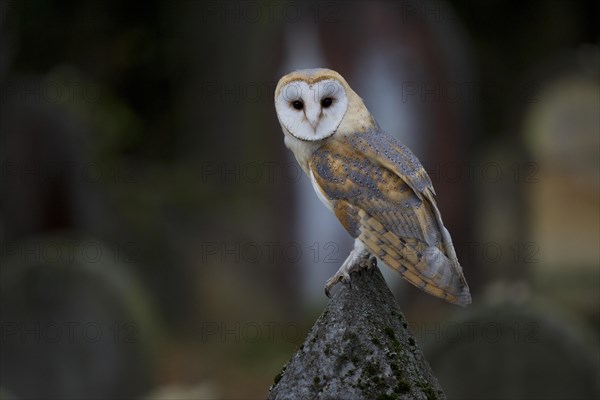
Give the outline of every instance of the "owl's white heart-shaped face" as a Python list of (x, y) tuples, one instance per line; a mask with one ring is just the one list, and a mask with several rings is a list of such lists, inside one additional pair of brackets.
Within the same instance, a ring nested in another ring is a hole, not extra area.
[(348, 97), (342, 84), (334, 79), (324, 79), (311, 84), (302, 80), (292, 81), (282, 87), (275, 101), (275, 105), (279, 121), (283, 128), (296, 138), (306, 141), (317, 141), (332, 136), (336, 131), (341, 122), (348, 107)]

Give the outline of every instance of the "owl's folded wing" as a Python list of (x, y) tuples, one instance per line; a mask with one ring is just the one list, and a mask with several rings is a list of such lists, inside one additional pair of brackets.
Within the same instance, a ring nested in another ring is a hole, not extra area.
[(411, 283), (429, 293), (453, 303), (464, 305), (471, 303), (468, 288), (450, 241), (450, 237), (442, 222), (433, 198), (433, 187), (427, 174), (417, 159), (407, 148), (388, 136), (378, 133), (360, 134), (331, 139), (314, 153), (309, 163), (311, 174), (318, 189), (331, 204), (336, 216), (353, 237), (358, 238), (376, 255), (392, 268), (398, 271)]
[(457, 258), (450, 235), (444, 225), (434, 197), (436, 193), (430, 178), (426, 171), (417, 158), (408, 147), (404, 145), (397, 139), (380, 130), (371, 130), (357, 136), (358, 138), (358, 150), (367, 158), (375, 164), (391, 171), (406, 183), (420, 200), (424, 199), (429, 203), (434, 214), (442, 237), (442, 244), (444, 252), (449, 258), (458, 264)]

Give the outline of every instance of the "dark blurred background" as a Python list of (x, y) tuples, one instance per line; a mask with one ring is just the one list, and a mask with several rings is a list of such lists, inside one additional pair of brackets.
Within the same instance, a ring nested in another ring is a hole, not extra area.
[(383, 128), (408, 144), (432, 176), (440, 207), (473, 294), (473, 305), (462, 310), (413, 288), (380, 264), (387, 280), (449, 398), (599, 398), (600, 89), (599, 10), (597, 1), (550, 1), (244, 2), (194, 1), (137, 3), (93, 1), (0, 1), (0, 398), (5, 399), (57, 398), (234, 399), (265, 398), (274, 377), (304, 339), (326, 302), (322, 287), (348, 254), (353, 241), (318, 200), (284, 143), (271, 98), (278, 78), (294, 69), (322, 66), (338, 70), (361, 97)]

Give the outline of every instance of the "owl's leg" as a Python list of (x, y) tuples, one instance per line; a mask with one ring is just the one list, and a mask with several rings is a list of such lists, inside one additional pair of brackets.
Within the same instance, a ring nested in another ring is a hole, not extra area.
[(364, 269), (373, 269), (376, 264), (376, 257), (370, 257), (370, 253), (364, 244), (359, 239), (355, 239), (355, 244), (353, 249), (348, 257), (336, 273), (332, 277), (328, 279), (325, 285), (325, 294), (331, 299), (330, 290), (339, 282), (350, 283), (350, 273)]

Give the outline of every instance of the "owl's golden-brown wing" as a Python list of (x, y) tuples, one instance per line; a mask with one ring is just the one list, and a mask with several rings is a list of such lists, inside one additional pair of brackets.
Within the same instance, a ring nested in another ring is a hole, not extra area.
[(445, 228), (433, 197), (434, 191), (430, 178), (418, 160), (409, 149), (387, 134), (377, 131), (369, 131), (349, 136), (332, 137), (314, 153), (309, 163), (310, 170), (318, 187), (329, 202), (341, 223), (354, 238), (359, 238), (373, 254), (377, 256), (411, 283), (429, 293), (453, 303), (467, 305), (471, 302), (470, 294), (448, 232)]

